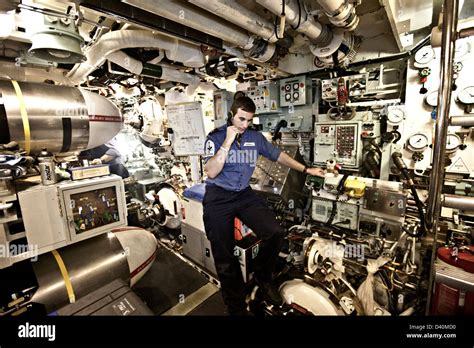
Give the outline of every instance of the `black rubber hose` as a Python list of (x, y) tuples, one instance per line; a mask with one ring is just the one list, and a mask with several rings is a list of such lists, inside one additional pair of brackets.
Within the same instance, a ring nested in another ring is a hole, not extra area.
[(421, 236), (425, 234), (425, 223), (424, 206), (419, 197), (414, 185), (414, 181), (410, 176), (407, 167), (402, 158), (402, 154), (398, 152), (393, 152), (392, 157), (393, 161), (397, 168), (399, 169), (406, 180), (409, 186), (415, 201), (416, 205), (418, 209), (420, 221), (420, 233), (414, 235), (410, 235), (413, 237), (417, 237)]

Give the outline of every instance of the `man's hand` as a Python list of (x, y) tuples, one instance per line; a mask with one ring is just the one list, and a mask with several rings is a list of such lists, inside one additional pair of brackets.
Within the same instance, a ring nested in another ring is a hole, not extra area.
[(90, 164), (93, 165), (98, 165), (102, 164), (102, 163), (101, 159), (95, 159), (91, 161)]
[(316, 167), (312, 168), (308, 168), (307, 170), (307, 174), (314, 176), (324, 177), (325, 176), (325, 172), (322, 168)]
[(227, 126), (226, 137), (226, 138), (224, 142), (226, 144), (232, 144), (234, 141), (237, 135), (240, 133), (237, 127), (233, 126), (229, 126), (228, 128)]

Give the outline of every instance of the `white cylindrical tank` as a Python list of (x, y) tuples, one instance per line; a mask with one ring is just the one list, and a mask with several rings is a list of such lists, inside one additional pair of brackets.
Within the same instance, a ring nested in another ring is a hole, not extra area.
[(103, 144), (115, 136), (120, 130), (122, 126), (122, 115), (116, 106), (106, 98), (92, 92), (72, 87), (35, 83), (0, 80), (0, 94), (4, 102), (0, 106), (0, 144), (5, 144), (11, 141), (17, 142), (27, 153), (36, 154), (45, 148), (51, 153), (62, 153), (89, 149)]

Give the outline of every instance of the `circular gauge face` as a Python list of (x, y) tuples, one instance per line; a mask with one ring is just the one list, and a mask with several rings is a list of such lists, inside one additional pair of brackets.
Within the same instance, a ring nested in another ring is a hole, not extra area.
[(428, 146), (429, 145), (429, 141), (428, 136), (422, 133), (416, 133), (411, 136), (408, 140), (408, 146), (411, 150), (416, 151), (421, 151), (425, 150)]
[(451, 153), (457, 150), (461, 144), (461, 140), (459, 136), (456, 134), (452, 133), (448, 133), (447, 137), (446, 148), (446, 152)]
[(438, 102), (438, 90), (437, 90), (427, 93), (427, 95), (425, 97), (425, 101), (429, 106), (436, 107)]
[(462, 103), (465, 104), (474, 104), (474, 86), (468, 86), (459, 91), (457, 95), (457, 100)]
[(400, 108), (393, 107), (389, 109), (387, 117), (388, 122), (392, 124), (398, 124), (402, 122), (404, 120), (405, 116), (405, 111)]
[(419, 49), (415, 55), (415, 62), (422, 65), (428, 64), (431, 60), (435, 58), (435, 53), (432, 47), (430, 46), (424, 46), (420, 50)]
[(470, 53), (471, 49), (469, 42), (464, 40), (458, 40), (456, 41), (455, 52), (455, 58), (454, 56), (455, 61), (461, 61), (465, 59)]

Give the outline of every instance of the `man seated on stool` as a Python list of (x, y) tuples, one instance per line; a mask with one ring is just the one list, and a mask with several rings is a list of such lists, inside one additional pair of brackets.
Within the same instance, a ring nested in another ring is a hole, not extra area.
[(113, 138), (104, 144), (89, 150), (82, 151), (79, 156), (80, 161), (81, 160), (85, 159), (89, 160), (91, 165), (108, 164), (110, 172), (113, 174), (119, 175), (123, 178), (129, 177), (129, 173), (127, 169), (123, 164), (121, 160), (121, 155), (118, 149), (116, 138)]

